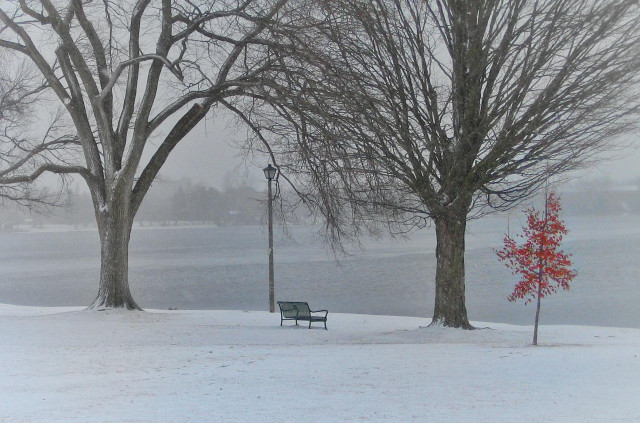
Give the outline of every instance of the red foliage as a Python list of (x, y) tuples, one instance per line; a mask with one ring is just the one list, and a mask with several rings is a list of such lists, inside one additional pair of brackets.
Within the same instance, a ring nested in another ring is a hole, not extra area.
[(527, 215), (527, 227), (523, 227), (523, 234), (519, 236), (525, 240), (523, 244), (517, 245), (515, 240), (508, 236), (504, 237), (504, 248), (497, 252), (498, 257), (511, 270), (513, 274), (521, 276), (521, 280), (517, 283), (512, 294), (508, 298), (510, 302), (519, 299), (526, 299), (525, 304), (536, 298), (540, 287), (540, 299), (560, 289), (569, 290), (569, 284), (576, 275), (575, 270), (571, 269), (570, 255), (563, 253), (559, 248), (562, 239), (568, 232), (558, 215), (561, 210), (559, 198), (552, 191), (547, 198), (546, 209), (544, 215), (532, 208), (526, 211)]

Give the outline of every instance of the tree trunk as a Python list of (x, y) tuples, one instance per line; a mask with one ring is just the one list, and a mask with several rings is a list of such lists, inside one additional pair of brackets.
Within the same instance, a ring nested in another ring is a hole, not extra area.
[(133, 299), (129, 289), (128, 276), (128, 250), (133, 217), (130, 212), (130, 197), (124, 192), (111, 194), (106, 207), (95, 207), (99, 230), (101, 246), (101, 264), (99, 290), (97, 297), (89, 308), (98, 310), (114, 308), (125, 308), (131, 310), (142, 310)]
[(474, 329), (468, 320), (465, 302), (465, 266), (464, 262), (465, 246), (466, 213), (458, 212), (434, 218), (436, 229), (437, 244), (436, 251), (437, 260), (436, 273), (436, 288), (434, 314), (431, 325), (439, 325), (456, 328)]
[(533, 345), (537, 345), (539, 319), (541, 303), (541, 284), (539, 280), (538, 284), (537, 293), (537, 301), (535, 318), (534, 329), (533, 341)]

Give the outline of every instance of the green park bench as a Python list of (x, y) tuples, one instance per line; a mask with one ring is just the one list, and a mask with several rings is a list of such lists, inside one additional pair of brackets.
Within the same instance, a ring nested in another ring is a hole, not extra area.
[[(309, 321), (309, 329), (311, 329), (312, 322), (323, 322), (326, 330), (327, 328), (326, 324), (328, 312), (327, 310), (315, 310), (317, 311), (310, 310), (308, 303), (304, 302), (300, 302), (278, 301), (281, 315), (281, 327), (284, 320), (295, 320), (297, 326), (298, 321)], [(324, 316), (318, 315), (313, 315), (313, 313), (321, 313), (324, 312)]]

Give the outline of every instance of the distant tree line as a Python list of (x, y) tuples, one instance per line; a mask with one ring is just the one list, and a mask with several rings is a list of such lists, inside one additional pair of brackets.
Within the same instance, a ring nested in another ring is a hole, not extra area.
[[(195, 183), (189, 179), (183, 179), (179, 181), (158, 180), (154, 184), (135, 219), (136, 225), (165, 225), (206, 224), (222, 226), (259, 225), (264, 223), (266, 193), (258, 191), (244, 183), (229, 183), (221, 190), (199, 183)], [(70, 188), (66, 194), (66, 205), (51, 210), (51, 214), (34, 214), (24, 210), (8, 207), (0, 207), (0, 219), (5, 230), (23, 224), (41, 226), (45, 224), (65, 224), (84, 227), (95, 226), (95, 218), (89, 193)]]
[[(178, 181), (168, 180), (158, 180), (149, 192), (147, 201), (143, 204), (136, 218), (136, 225), (170, 225), (203, 224), (226, 226), (264, 225), (266, 193), (257, 190), (245, 183), (228, 182), (221, 190), (185, 178)], [(640, 182), (620, 185), (606, 179), (601, 179), (588, 182), (582, 182), (563, 192), (563, 214), (569, 216), (594, 215), (611, 215), (640, 214)], [(66, 192), (66, 204), (62, 207), (55, 208), (48, 214), (32, 213), (25, 209), (20, 209), (10, 202), (4, 202), (0, 207), (0, 230), (10, 230), (20, 225), (41, 226), (47, 224), (63, 224), (85, 227), (96, 225), (89, 193), (70, 189)], [(293, 216), (289, 214), (287, 220), (294, 223), (305, 222), (304, 216)]]
[(259, 225), (265, 212), (265, 203), (266, 195), (245, 184), (227, 185), (221, 190), (198, 183), (194, 183), (187, 178), (177, 182), (161, 182), (157, 184), (150, 190), (148, 199), (141, 207), (135, 222), (142, 225), (149, 223), (166, 225), (171, 224), (178, 224), (182, 222), (205, 224), (212, 224), (222, 226), (249, 225)]

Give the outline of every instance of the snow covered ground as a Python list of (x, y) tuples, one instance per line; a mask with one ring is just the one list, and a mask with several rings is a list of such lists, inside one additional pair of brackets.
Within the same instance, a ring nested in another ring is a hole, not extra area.
[(640, 329), (568, 326), (541, 326), (538, 347), (531, 346), (532, 327), (473, 322), (484, 329), (473, 331), (420, 327), (429, 324), (427, 319), (329, 313), (328, 330), (279, 325), (279, 315), (253, 311), (196, 311), (96, 312), (73, 308), (41, 308), (0, 305), (0, 423), (40, 422), (273, 422), (277, 421), (352, 422), (640, 422)]

